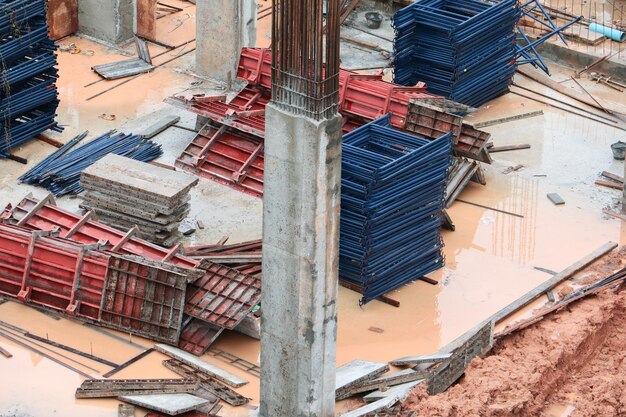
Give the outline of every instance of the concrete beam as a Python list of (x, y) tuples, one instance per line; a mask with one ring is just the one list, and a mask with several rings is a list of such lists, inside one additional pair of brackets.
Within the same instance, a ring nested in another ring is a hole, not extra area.
[(236, 70), (241, 48), (256, 46), (257, 16), (256, 0), (197, 0), (196, 5), (197, 36), (196, 47), (196, 73), (229, 85), (236, 76)]
[(260, 417), (289, 417), (299, 416), (334, 417), (335, 397), (335, 352), (337, 324), (338, 243), (341, 172), (341, 116), (320, 122), (293, 115), (269, 104), (266, 114), (264, 207), (263, 274), (262, 286), (261, 385)]
[(135, 9), (134, 0), (80, 0), (78, 4), (78, 12), (79, 32), (104, 42), (112, 44), (119, 44), (134, 38)]

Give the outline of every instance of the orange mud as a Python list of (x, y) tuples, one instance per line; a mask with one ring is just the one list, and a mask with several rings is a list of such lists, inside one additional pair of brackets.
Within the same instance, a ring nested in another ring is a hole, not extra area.
[[(528, 416), (559, 417), (563, 416), (582, 417), (614, 417), (626, 415), (626, 299), (623, 292), (616, 294), (610, 290), (574, 303), (564, 310), (553, 314), (533, 326), (499, 339), (489, 357), (475, 359), (468, 368), (463, 378), (446, 392), (436, 396), (427, 396), (424, 386), (416, 389), (403, 405), (403, 410), (416, 412), (419, 417), (483, 417)], [(626, 248), (622, 247), (573, 279), (573, 286), (590, 281), (591, 277), (606, 277), (626, 264)]]

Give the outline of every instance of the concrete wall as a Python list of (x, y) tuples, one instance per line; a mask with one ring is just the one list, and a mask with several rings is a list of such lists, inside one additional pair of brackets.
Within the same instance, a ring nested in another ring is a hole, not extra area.
[(236, 77), (236, 68), (241, 47), (256, 46), (256, 19), (257, 13), (256, 0), (197, 0), (196, 5), (197, 34), (196, 51), (196, 73), (200, 75), (229, 84)]
[(118, 44), (126, 41), (132, 39), (134, 35), (135, 15), (135, 5), (133, 0), (79, 0), (78, 11), (79, 32), (105, 42), (113, 44)]

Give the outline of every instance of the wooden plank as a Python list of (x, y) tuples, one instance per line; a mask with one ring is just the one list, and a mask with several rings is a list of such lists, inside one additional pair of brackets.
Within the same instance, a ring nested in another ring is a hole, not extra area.
[(600, 180), (595, 181), (596, 186), (597, 185), (615, 189), (619, 190), (623, 190), (624, 189), (624, 185), (619, 183), (608, 181)]
[(157, 4), (157, 0), (136, 0), (137, 28), (137, 35), (144, 38), (152, 41), (156, 40), (156, 30), (157, 18), (156, 14)]
[(120, 366), (115, 363), (93, 355), (60, 343), (52, 341), (48, 339), (27, 332), (23, 335), (37, 341), (38, 341), (72, 353), (89, 359), (103, 364), (110, 367), (115, 367)]
[(64, 146), (64, 143), (61, 142), (51, 138), (43, 134), (40, 134), (35, 137), (36, 139), (51, 145), (57, 148), (60, 148)]
[(626, 221), (626, 215), (613, 212), (609, 210), (603, 210), (604, 213), (612, 217), (619, 219), (623, 221)]
[(423, 371), (418, 371), (411, 369), (406, 369), (401, 371), (383, 376), (379, 378), (369, 381), (367, 381), (360, 385), (337, 391), (336, 392), (336, 399), (339, 400), (345, 399), (360, 393), (371, 391), (415, 381), (422, 380), (426, 377), (427, 372)]
[(181, 362), (189, 366), (233, 387), (241, 387), (249, 382), (227, 371), (209, 363), (194, 355), (177, 348), (163, 344), (156, 344), (155, 349), (160, 352)]
[(493, 153), (511, 151), (527, 149), (528, 149), (532, 148), (530, 144), (522, 144), (518, 145), (509, 145), (497, 147), (492, 147), (489, 149), (489, 153)]
[(612, 180), (623, 184), (624, 182), (624, 178), (618, 175), (605, 171), (604, 171), (600, 174), (603, 176)]
[(60, 39), (75, 33), (78, 31), (78, 0), (47, 0), (47, 20), (49, 31), (49, 36), (54, 40)]
[(394, 387), (387, 390), (378, 390), (371, 393), (363, 397), (366, 402), (370, 403), (387, 398), (392, 397), (397, 397), (399, 401), (404, 401), (415, 387), (425, 380), (421, 380), (419, 381), (414, 381), (399, 385)]

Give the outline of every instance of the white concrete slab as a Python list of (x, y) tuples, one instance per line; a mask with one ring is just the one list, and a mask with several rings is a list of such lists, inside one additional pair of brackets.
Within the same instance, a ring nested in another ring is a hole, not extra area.
[(155, 347), (156, 350), (182, 362), (197, 370), (204, 372), (218, 380), (223, 382), (233, 387), (241, 387), (249, 382), (227, 371), (209, 363), (194, 355), (172, 346), (161, 344), (156, 344)]
[(189, 394), (164, 394), (160, 395), (133, 395), (123, 396), (118, 399), (141, 407), (171, 415), (176, 415), (197, 409), (209, 403), (209, 401)]

